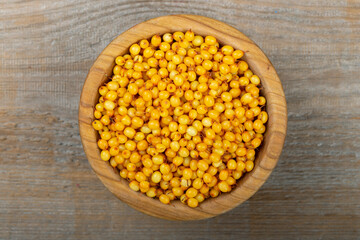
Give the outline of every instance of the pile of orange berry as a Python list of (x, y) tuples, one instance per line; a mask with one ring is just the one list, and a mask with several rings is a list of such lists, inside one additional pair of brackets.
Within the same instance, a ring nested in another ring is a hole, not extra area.
[(252, 171), (257, 148), (261, 145), (268, 115), (265, 109), (266, 99), (260, 95), (260, 78), (250, 70), (246, 61), (242, 60), (244, 53), (228, 45), (221, 46), (214, 36), (201, 37), (190, 30), (186, 32), (167, 33), (161, 36), (155, 35), (148, 40), (144, 39), (132, 45), (129, 49), (129, 54), (117, 57), (111, 80), (99, 88), (100, 97), (94, 111), (93, 127), (99, 134), (98, 146), (101, 150), (101, 159), (110, 163), (112, 167), (118, 168), (120, 176), (129, 181), (129, 187), (135, 191), (139, 191), (152, 198), (158, 198), (162, 203), (167, 204), (176, 199), (191, 207), (196, 207), (207, 198), (218, 196), (222, 193), (231, 191), (244, 173)]

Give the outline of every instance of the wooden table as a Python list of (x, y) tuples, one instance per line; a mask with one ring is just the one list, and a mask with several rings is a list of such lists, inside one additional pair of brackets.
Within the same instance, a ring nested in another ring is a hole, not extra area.
[[(240, 238), (261, 239), (360, 239), (360, 7), (360, 1), (337, 1), (333, 0), (311, 1), (282, 0), (244, 1), (105, 1), (87, 0), (67, 1), (2, 1), (0, 7), (0, 239), (125, 239), (236, 239)], [(288, 134), (282, 156), (276, 169), (262, 189), (248, 201), (230, 212), (212, 219), (192, 222), (173, 222), (150, 217), (134, 210), (120, 201), (105, 188), (93, 173), (83, 152), (78, 131), (77, 112), (80, 92), (88, 70), (99, 53), (117, 35), (135, 24), (157, 16), (177, 13), (200, 14), (223, 21), (235, 27), (253, 39), (269, 57), (282, 80), (288, 104)]]

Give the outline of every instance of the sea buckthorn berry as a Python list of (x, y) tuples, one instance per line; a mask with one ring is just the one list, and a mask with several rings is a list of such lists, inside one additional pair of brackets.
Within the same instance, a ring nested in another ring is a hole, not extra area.
[(186, 31), (184, 36), (187, 41), (193, 41), (194, 37), (195, 37), (194, 32), (191, 31), (191, 30), (187, 30), (189, 31)]
[(255, 148), (259, 147), (261, 143), (261, 140), (259, 138), (255, 138), (251, 141), (251, 145)]
[(148, 47), (149, 45), (149, 41), (145, 39), (144, 39), (142, 40), (141, 40), (139, 44), (142, 49), (144, 49)]
[(221, 170), (223, 171), (220, 171), (219, 175), (219, 179), (222, 180), (226, 180), (228, 178), (229, 174), (230, 173), (226, 170)]
[(225, 75), (226, 73), (227, 75), (230, 71), (230, 68), (228, 64), (224, 63), (221, 63), (219, 67), (220, 72)]
[(136, 165), (133, 163), (128, 163), (126, 166), (127, 170), (131, 172), (134, 172), (136, 169)]
[(225, 64), (231, 65), (235, 63), (235, 59), (231, 56), (224, 56), (222, 60)]
[(175, 41), (179, 41), (183, 39), (184, 39), (185, 36), (184, 33), (180, 32), (177, 32), (173, 33), (173, 38)]
[(204, 42), (204, 38), (202, 36), (196, 35), (192, 41), (192, 44), (197, 47), (198, 46), (199, 46)]
[(247, 69), (244, 73), (244, 76), (250, 79), (253, 74), (253, 72), (252, 71), (248, 69), (248, 71)]
[(119, 56), (115, 59), (115, 63), (120, 66), (123, 66), (125, 62), (125, 58), (123, 56)]
[(218, 178), (215, 176), (213, 176), (212, 179), (212, 181), (207, 185), (212, 188), (213, 187), (215, 187), (218, 182)]
[(101, 159), (104, 161), (108, 161), (109, 160), (111, 156), (109, 151), (108, 150), (104, 150), (102, 151), (101, 152)]
[(207, 117), (206, 117), (202, 119), (202, 122), (203, 126), (207, 127), (211, 127), (213, 123), (213, 120), (211, 118)]
[(98, 131), (103, 129), (103, 124), (98, 120), (94, 120), (96, 121), (93, 121), (92, 125), (94, 129)]
[(106, 140), (102, 139), (99, 139), (97, 143), (99, 148), (103, 150), (106, 150), (108, 147), (108, 142)]
[(215, 37), (211, 36), (206, 36), (205, 39), (205, 43), (209, 45), (215, 45), (217, 41)]
[(188, 206), (193, 208), (197, 207), (199, 202), (198, 201), (196, 198), (190, 198), (188, 199), (187, 200), (187, 204)]
[(246, 148), (242, 147), (238, 147), (240, 148), (237, 148), (236, 152), (235, 152), (237, 156), (241, 157), (246, 155), (247, 151)]
[(214, 64), (213, 63), (213, 62), (207, 59), (202, 62), (202, 66), (204, 69), (208, 71), (212, 69)]
[(138, 55), (140, 52), (141, 48), (138, 44), (135, 44), (131, 45), (131, 46), (129, 50), (132, 55)]
[(199, 203), (203, 202), (205, 199), (205, 198), (204, 194), (200, 193), (199, 192), (195, 198), (198, 202)]
[(159, 197), (159, 199), (162, 203), (167, 204), (171, 203), (170, 202), (170, 199), (167, 195), (163, 194), (162, 193)]
[(248, 64), (244, 61), (239, 61), (238, 64), (239, 71), (244, 72), (248, 69)]
[(104, 103), (104, 108), (107, 110), (113, 110), (116, 106), (114, 102), (109, 100), (106, 100)]
[(259, 115), (258, 119), (259, 119), (265, 124), (267, 122), (268, 118), (268, 114), (266, 112), (262, 111)]
[(218, 187), (221, 192), (227, 192), (231, 191), (231, 187), (229, 185), (226, 181), (222, 181), (218, 183)]
[(265, 105), (266, 101), (266, 99), (262, 96), (261, 95), (258, 99), (259, 105)]
[(192, 198), (194, 197), (198, 194), (198, 190), (192, 187), (188, 189), (187, 188), (186, 195), (188, 198)]
[(125, 144), (125, 148), (130, 151), (134, 151), (135, 150), (137, 145), (136, 144), (134, 141), (130, 140), (128, 140)]
[(205, 171), (209, 168), (209, 164), (204, 160), (200, 160), (197, 164), (197, 166), (200, 170)]
[(263, 121), (259, 119), (258, 119), (254, 121), (253, 124), (253, 128), (256, 130), (258, 130), (262, 128), (263, 126)]
[(225, 55), (231, 55), (233, 53), (234, 49), (234, 48), (228, 45), (226, 45), (221, 48), (221, 52)]
[(156, 47), (160, 45), (161, 41), (161, 37), (158, 35), (154, 35), (151, 39), (151, 44)]
[(235, 160), (232, 159), (228, 161), (227, 164), (227, 168), (230, 170), (235, 170), (237, 168), (237, 164)]
[(140, 187), (139, 186), (139, 182), (138, 182), (134, 180), (130, 182), (129, 185), (130, 188), (135, 191), (139, 191)]
[(204, 182), (208, 184), (212, 181), (212, 177), (213, 177), (211, 174), (207, 173), (206, 172), (203, 176), (203, 178)]
[(187, 134), (188, 134), (193, 137), (194, 135), (195, 137), (198, 133), (197, 129), (195, 127), (191, 126), (187, 128)]
[(258, 76), (256, 75), (252, 75), (250, 78), (251, 83), (253, 83), (255, 85), (259, 85), (260, 84), (260, 80)]
[(173, 187), (172, 190), (173, 194), (177, 197), (179, 197), (184, 194), (184, 192), (182, 188), (180, 187)]
[(152, 187), (150, 188), (149, 189), (146, 193), (147, 196), (152, 198), (156, 196), (156, 188)]
[(161, 181), (161, 177), (162, 177), (160, 172), (159, 171), (155, 171), (151, 176), (151, 181), (155, 183), (159, 183)]
[(241, 56), (242, 58), (244, 54), (243, 51), (239, 50), (235, 50), (232, 54), (233, 58), (236, 60), (241, 58)]
[(218, 196), (220, 192), (219, 191), (219, 190), (212, 188), (210, 191), (210, 196), (214, 198)]
[(232, 95), (228, 92), (223, 92), (221, 96), (221, 99), (225, 102), (230, 102), (232, 99)]
[(115, 156), (119, 154), (120, 151), (118, 147), (116, 146), (114, 146), (110, 148), (109, 151), (109, 152), (111, 156)]
[(186, 179), (191, 179), (192, 174), (192, 170), (190, 168), (186, 168), (185, 170), (184, 168), (183, 174), (183, 178)]
[(245, 169), (248, 173), (249, 172), (253, 169), (254, 165), (254, 162), (252, 161), (246, 161), (245, 164)]

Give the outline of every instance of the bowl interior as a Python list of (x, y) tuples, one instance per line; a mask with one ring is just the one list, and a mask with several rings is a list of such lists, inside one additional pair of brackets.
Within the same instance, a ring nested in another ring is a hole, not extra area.
[[(285, 96), (279, 79), (273, 66), (259, 47), (243, 34), (237, 30), (219, 21), (201, 16), (189, 15), (174, 15), (155, 18), (137, 25), (118, 36), (101, 53), (91, 68), (84, 84), (79, 107), (79, 119), (80, 133), (84, 149), (92, 168), (107, 188), (123, 201), (135, 208), (150, 215), (166, 219), (183, 220), (192, 220), (212, 217), (232, 209), (252, 196), (266, 180), (275, 166), (280, 155), (286, 134), (287, 116)], [(237, 49), (243, 50), (245, 54), (243, 58), (247, 61), (251, 70), (260, 77), (262, 84), (262, 93), (267, 99), (266, 107), (269, 117), (263, 144), (256, 156), (254, 169), (239, 180), (235, 189), (216, 198), (207, 199), (196, 208), (190, 208), (175, 200), (169, 205), (165, 205), (156, 199), (150, 198), (141, 193), (132, 191), (128, 186), (128, 182), (120, 177), (117, 169), (113, 169), (108, 162), (100, 160), (100, 151), (97, 146), (98, 133), (90, 126), (94, 119), (93, 110), (99, 98), (98, 88), (112, 76), (112, 70), (115, 65), (115, 58), (128, 52), (128, 48), (134, 43), (142, 39), (147, 39), (156, 34), (161, 35), (168, 32), (187, 31), (189, 29), (202, 36), (211, 35), (215, 36), (221, 44), (228, 44)]]

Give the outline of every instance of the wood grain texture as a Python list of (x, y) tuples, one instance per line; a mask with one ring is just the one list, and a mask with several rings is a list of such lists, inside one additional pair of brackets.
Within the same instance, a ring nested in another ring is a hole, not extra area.
[[(286, 101), (281, 83), (275, 70), (266, 56), (250, 39), (237, 30), (219, 21), (201, 16), (195, 15), (170, 15), (152, 19), (134, 26), (117, 37), (103, 50), (91, 68), (85, 82), (81, 95), (79, 107), (79, 128), (83, 146), (88, 159), (94, 171), (109, 190), (115, 194), (118, 198), (137, 209), (150, 215), (172, 220), (196, 220), (213, 217), (230, 210), (250, 198), (264, 183), (276, 165), (282, 149), (286, 135), (287, 117)], [(236, 49), (241, 49), (245, 54), (243, 59), (247, 61), (252, 71), (259, 76), (262, 81), (262, 91), (267, 100), (266, 108), (269, 115), (269, 119), (263, 145), (255, 160), (255, 168), (238, 181), (237, 187), (230, 192), (213, 199), (208, 199), (197, 208), (190, 208), (179, 201), (174, 201), (169, 205), (164, 205), (157, 199), (152, 199), (139, 192), (135, 192), (128, 187), (128, 182), (120, 177), (117, 169), (113, 169), (108, 162), (104, 162), (100, 157), (100, 151), (97, 145), (98, 133), (92, 128), (92, 123), (95, 119), (93, 113), (95, 106), (98, 102), (99, 96), (97, 89), (105, 83), (112, 74), (112, 70), (115, 64), (115, 58), (120, 55), (128, 54), (128, 49), (133, 43), (138, 42), (142, 39), (149, 39), (155, 34), (162, 35), (166, 33), (180, 31), (184, 32), (191, 28), (195, 33), (204, 36), (212, 35), (223, 45), (230, 44)]]
[[(360, 138), (360, 79), (360, 5), (359, 1), (310, 0), (215, 1), (125, 1), (66, 0), (62, 1), (0, 1), (0, 219), (0, 239), (123, 239), (185, 239), (225, 239), (358, 239), (360, 234), (360, 149), (358, 145)], [(78, 102), (84, 80), (93, 62), (108, 43), (122, 32), (138, 23), (157, 16), (182, 13), (203, 15), (220, 20), (238, 29), (256, 42), (272, 62), (282, 81), (288, 105), (288, 130), (285, 146), (277, 166), (266, 183), (252, 198), (230, 212), (211, 219), (191, 222), (173, 222), (150, 217), (130, 208), (107, 190), (92, 171), (81, 146), (77, 119)]]

